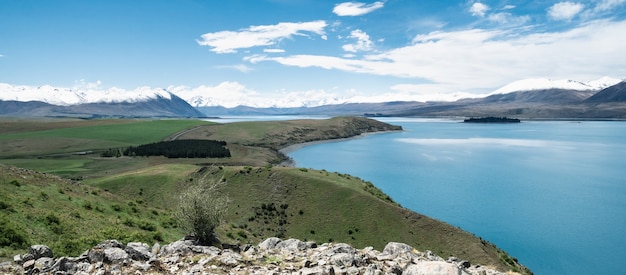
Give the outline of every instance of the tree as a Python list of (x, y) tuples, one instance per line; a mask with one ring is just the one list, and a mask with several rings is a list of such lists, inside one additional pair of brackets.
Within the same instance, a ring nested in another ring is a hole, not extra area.
[(196, 238), (199, 243), (209, 245), (214, 244), (217, 240), (214, 234), (214, 230), (220, 223), (227, 209), (229, 198), (225, 195), (219, 192), (219, 188), (223, 181), (209, 178), (207, 174), (192, 182), (181, 194), (179, 198), (179, 206), (175, 215), (181, 229), (187, 234)]

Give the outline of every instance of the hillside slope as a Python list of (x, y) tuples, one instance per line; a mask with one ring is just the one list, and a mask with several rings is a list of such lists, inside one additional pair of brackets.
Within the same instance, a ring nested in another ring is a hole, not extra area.
[[(293, 238), (322, 242), (344, 242), (357, 247), (371, 246), (380, 250), (389, 242), (404, 242), (420, 250), (430, 250), (443, 257), (453, 256), (473, 262), (496, 267), (503, 272), (510, 269), (527, 272), (527, 270), (504, 252), (487, 242), (460, 229), (401, 207), (370, 183), (348, 175), (300, 168), (278, 167), (220, 167), (199, 168), (195, 173), (180, 176), (178, 182), (189, 184), (204, 176), (215, 181), (223, 181), (222, 190), (231, 200), (225, 222), (217, 231), (220, 240), (231, 243), (256, 243), (268, 237)], [(131, 200), (142, 192), (147, 204), (160, 209), (169, 209), (176, 204), (178, 184), (162, 180), (162, 173), (157, 171), (168, 171), (168, 165), (88, 181), (88, 183), (110, 191)]]

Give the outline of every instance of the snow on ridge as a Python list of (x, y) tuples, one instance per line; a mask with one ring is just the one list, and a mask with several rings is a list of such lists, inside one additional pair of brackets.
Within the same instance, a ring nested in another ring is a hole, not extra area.
[(602, 77), (602, 78), (595, 80), (589, 81), (584, 84), (586, 84), (590, 86), (595, 87), (598, 89), (603, 89), (617, 84), (623, 81), (624, 80), (607, 77)]
[(549, 89), (563, 89), (583, 91), (588, 90), (600, 90), (618, 83), (622, 81), (621, 80), (608, 77), (604, 77), (596, 80), (585, 82), (564, 79), (556, 80), (544, 78), (532, 78), (515, 81), (498, 89), (489, 95), (498, 94), (503, 94), (520, 91), (525, 91)]
[(59, 106), (65, 106), (92, 103), (102, 103), (137, 102), (146, 101), (159, 98), (172, 99), (172, 94), (166, 90), (162, 89), (155, 89), (148, 87), (142, 87), (129, 91), (117, 88), (103, 89), (74, 89), (56, 87), (49, 85), (45, 85), (36, 87), (23, 85), (12, 85), (4, 83), (0, 83), (0, 100), (7, 100), (27, 102), (30, 101), (39, 101)]

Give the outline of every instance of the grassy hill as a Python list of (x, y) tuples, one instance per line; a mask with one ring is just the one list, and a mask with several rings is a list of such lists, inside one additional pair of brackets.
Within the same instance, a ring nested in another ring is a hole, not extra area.
[(0, 258), (7, 259), (18, 253), (24, 253), (31, 244), (46, 244), (60, 255), (78, 255), (90, 247), (104, 240), (113, 238), (125, 241), (141, 241), (149, 243), (173, 240), (180, 237), (180, 233), (174, 226), (174, 222), (168, 211), (148, 206), (139, 198), (130, 200), (98, 188), (89, 186), (52, 175), (0, 164)]
[[(398, 129), (369, 119), (344, 117), (335, 119), (219, 124), (193, 120), (171, 121), (125, 120), (83, 121), (41, 122), (16, 123), (0, 122), (7, 130), (0, 133), (0, 162), (32, 169), (38, 172), (4, 165), (0, 165), (0, 220), (1, 226), (0, 257), (9, 257), (35, 243), (48, 243), (57, 253), (76, 255), (99, 241), (114, 238), (122, 241), (169, 242), (183, 237), (170, 214), (176, 206), (179, 192), (203, 175), (215, 180), (224, 180), (223, 191), (232, 199), (225, 221), (217, 230), (219, 238), (226, 243), (254, 243), (271, 236), (328, 242), (345, 242), (357, 247), (373, 246), (379, 250), (389, 241), (405, 242), (421, 250), (431, 250), (443, 257), (454, 256), (484, 265), (491, 265), (502, 270), (524, 270), (515, 260), (491, 244), (455, 227), (402, 208), (371, 184), (349, 175), (301, 168), (272, 166), (281, 156), (277, 149), (302, 142), (353, 136), (363, 132)], [(198, 138), (226, 140), (233, 156), (226, 159), (169, 159), (162, 157), (138, 157), (102, 158), (97, 152), (115, 146), (135, 145), (173, 138)], [(35, 144), (49, 139), (56, 141), (47, 147)], [(81, 184), (66, 178), (81, 178)], [(93, 153), (72, 154), (79, 150)], [(41, 173), (50, 172), (62, 177)]]

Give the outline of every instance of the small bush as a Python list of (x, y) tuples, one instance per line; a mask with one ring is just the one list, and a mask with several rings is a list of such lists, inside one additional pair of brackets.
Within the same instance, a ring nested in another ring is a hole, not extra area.
[(224, 195), (220, 194), (218, 190), (222, 180), (212, 180), (205, 176), (198, 180), (181, 193), (179, 200), (179, 204), (176, 215), (180, 228), (186, 233), (196, 237), (199, 242), (205, 244), (212, 244), (214, 241), (214, 230), (220, 223), (226, 211), (229, 199)]
[(53, 214), (50, 214), (45, 217), (46, 222), (48, 225), (57, 224), (57, 225), (60, 224), (60, 220), (57, 216)]
[(121, 206), (117, 204), (114, 204), (111, 206), (112, 208), (115, 212), (119, 212), (122, 211), (122, 207)]
[(92, 202), (86, 201), (84, 203), (83, 201), (82, 207), (86, 209), (87, 210), (92, 210), (93, 208), (92, 204), (90, 203)]

